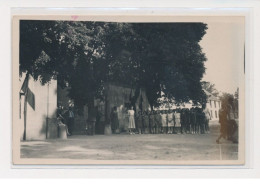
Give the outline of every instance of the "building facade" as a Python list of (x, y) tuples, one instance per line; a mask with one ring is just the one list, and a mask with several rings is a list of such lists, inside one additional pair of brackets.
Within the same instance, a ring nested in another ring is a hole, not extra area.
[(219, 111), (221, 108), (221, 103), (220, 99), (210, 93), (206, 91), (203, 91), (206, 93), (207, 97), (207, 102), (206, 107), (207, 107), (209, 111), (211, 116), (211, 120), (214, 121), (219, 120)]
[(19, 116), (20, 138), (22, 140), (44, 140), (47, 138), (57, 138), (56, 112), (57, 104), (57, 80), (51, 80), (47, 85), (42, 85), (39, 81), (35, 81), (31, 76), (23, 73), (19, 80), (20, 87), (19, 98)]

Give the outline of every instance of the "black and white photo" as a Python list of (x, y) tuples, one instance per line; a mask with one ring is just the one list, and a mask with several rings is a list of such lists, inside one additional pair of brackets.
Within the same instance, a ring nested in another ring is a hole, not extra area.
[(244, 93), (245, 23), (244, 16), (158, 17), (155, 22), (153, 17), (97, 17), (75, 16), (13, 16), (13, 160), (14, 164), (111, 164), (198, 165), (244, 165), (245, 146)]

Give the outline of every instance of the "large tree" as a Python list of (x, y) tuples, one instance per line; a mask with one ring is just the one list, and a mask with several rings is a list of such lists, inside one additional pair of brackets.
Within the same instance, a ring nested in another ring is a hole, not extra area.
[(131, 57), (132, 65), (135, 77), (133, 82), (136, 86), (145, 88), (148, 99), (152, 107), (160, 104), (158, 99), (164, 96), (167, 101), (173, 101), (176, 103), (180, 103), (187, 102), (191, 100), (196, 104), (197, 103), (205, 104), (206, 100), (206, 96), (202, 89), (201, 83), (200, 82), (205, 71), (204, 63), (206, 58), (199, 44), (199, 42), (206, 32), (207, 26), (201, 23), (135, 23), (132, 24), (133, 34), (132, 39), (130, 40), (128, 48), (131, 52)]
[(75, 102), (75, 105), (81, 108), (85, 105), (93, 108), (94, 98), (104, 98), (104, 85), (108, 82), (112, 81), (127, 84), (136, 90), (134, 101), (138, 95), (139, 89), (143, 87), (146, 91), (149, 101), (152, 106), (158, 106), (158, 99), (163, 95), (169, 100), (173, 100), (176, 102), (186, 102), (190, 100), (201, 103), (205, 103), (205, 94), (203, 93), (200, 81), (205, 70), (204, 65), (206, 59), (199, 44), (207, 28), (205, 24), (199, 23), (121, 23), (95, 22), (57, 21), (27, 21), (25, 20), (20, 22), (20, 70), (32, 75), (36, 81), (40, 79), (43, 84), (48, 82), (52, 78), (58, 79), (58, 84), (64, 87), (68, 83), (70, 88), (69, 95)]

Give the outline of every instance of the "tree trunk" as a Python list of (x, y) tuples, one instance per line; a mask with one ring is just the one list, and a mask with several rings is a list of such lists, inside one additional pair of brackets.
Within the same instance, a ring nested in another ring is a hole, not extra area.
[(88, 120), (91, 120), (96, 119), (95, 109), (94, 104), (94, 95), (93, 95), (89, 98), (88, 103)]
[(106, 85), (105, 88), (105, 123), (108, 124), (109, 122), (109, 118), (110, 120), (109, 115), (110, 115), (109, 110), (109, 102), (108, 95), (109, 89), (109, 85)]

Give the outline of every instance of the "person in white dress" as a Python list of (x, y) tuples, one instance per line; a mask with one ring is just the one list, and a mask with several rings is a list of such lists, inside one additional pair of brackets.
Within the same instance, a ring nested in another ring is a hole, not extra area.
[(179, 109), (175, 110), (174, 111), (174, 116), (173, 114), (175, 121), (174, 130), (174, 134), (175, 132), (179, 134), (181, 131), (180, 127), (181, 129), (181, 118), (180, 120), (181, 116), (180, 111)]
[(168, 121), (167, 111), (166, 110), (162, 110), (161, 119), (162, 119), (162, 123), (163, 133), (167, 133)]
[(133, 106), (132, 105), (130, 110), (128, 110), (129, 123), (128, 127), (129, 131), (130, 134), (134, 134), (133, 130), (135, 129), (135, 117), (134, 119), (135, 111), (133, 110)]
[(168, 115), (168, 134), (173, 134), (174, 120), (175, 122), (173, 111), (172, 110), (168, 110), (167, 117)]

